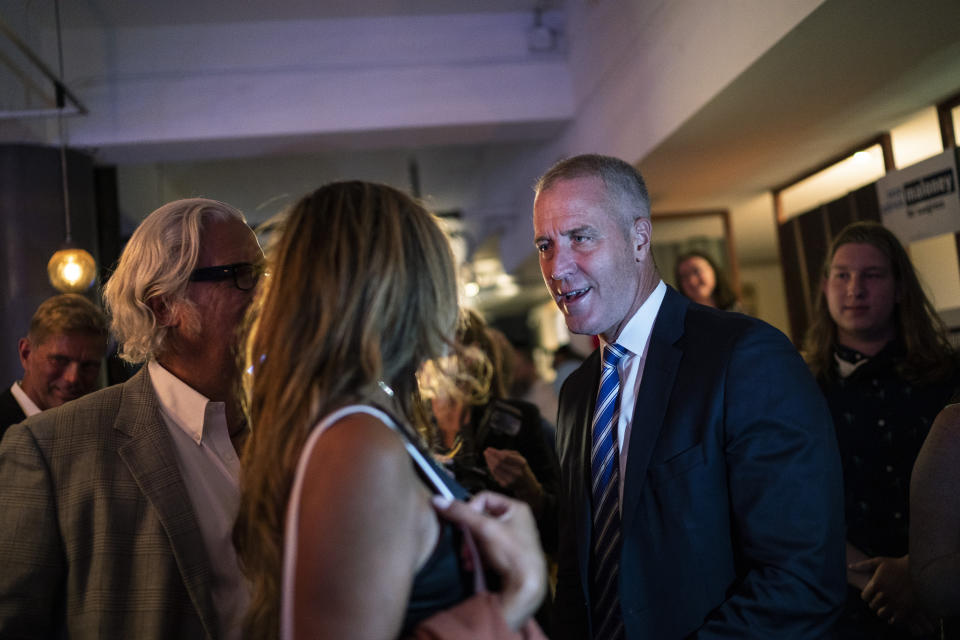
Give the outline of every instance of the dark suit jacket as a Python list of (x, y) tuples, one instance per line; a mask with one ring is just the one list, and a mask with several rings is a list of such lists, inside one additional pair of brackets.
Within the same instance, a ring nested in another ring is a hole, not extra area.
[[(819, 391), (794, 347), (779, 331), (756, 319), (697, 306), (669, 288), (653, 328), (634, 415), (624, 479), (619, 589), (627, 638), (818, 638), (826, 636), (845, 597), (844, 543), (841, 469), (830, 415)], [(599, 349), (565, 382), (560, 399), (557, 440), (561, 464), (560, 542), (556, 638), (590, 638), (588, 567), (590, 542), (590, 426), (599, 384)]]
[(8, 428), (12, 425), (22, 421), (26, 418), (24, 413), (9, 387), (0, 394), (0, 440)]
[(0, 446), (0, 638), (135, 638), (140, 639), (217, 638), (219, 634), (208, 587), (211, 571), (191, 502), (180, 473), (172, 438), (160, 415), (158, 402), (145, 367), (126, 383), (116, 385), (39, 414), (9, 429)]

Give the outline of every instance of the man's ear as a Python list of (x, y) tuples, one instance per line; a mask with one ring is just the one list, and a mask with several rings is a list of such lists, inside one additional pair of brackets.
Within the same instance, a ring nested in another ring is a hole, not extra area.
[(637, 262), (641, 261), (644, 254), (649, 254), (651, 250), (652, 224), (649, 217), (639, 217), (634, 220), (632, 228), (632, 233), (633, 251)]
[(18, 342), (18, 351), (21, 364), (25, 370), (27, 366), (27, 361), (33, 349), (28, 337), (23, 337)]
[(175, 313), (172, 306), (168, 304), (166, 300), (161, 296), (157, 296), (149, 299), (146, 303), (153, 313), (159, 326), (166, 327), (173, 327), (179, 325), (179, 315)]

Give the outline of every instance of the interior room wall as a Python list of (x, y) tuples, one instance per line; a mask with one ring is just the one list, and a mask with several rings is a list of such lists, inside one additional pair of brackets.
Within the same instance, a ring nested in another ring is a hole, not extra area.
[(942, 311), (960, 308), (960, 263), (958, 263), (957, 240), (955, 234), (944, 234), (911, 243), (908, 248), (908, 252), (926, 292), (937, 310)]
[[(657, 0), (649, 2), (569, 2), (568, 24), (577, 26), (571, 37), (569, 62), (577, 114), (561, 145), (561, 154), (595, 151), (638, 161), (816, 8), (824, 0), (794, 0), (772, 3), (761, 0), (720, 0), (709, 2), (690, 0)], [(656, 185), (650, 185), (652, 195), (656, 198)]]
[(779, 263), (756, 263), (745, 265), (741, 264), (740, 271), (744, 310), (765, 321), (789, 335), (789, 318), (787, 314), (782, 272)]
[[(123, 219), (123, 233), (128, 235), (150, 211), (173, 199), (200, 196), (224, 200), (241, 209), (252, 223), (262, 222), (325, 182), (348, 179), (361, 179), (382, 182), (407, 190), (411, 189), (409, 167), (411, 160), (417, 163), (421, 195), (428, 207), (436, 212), (460, 210), (476, 245), (487, 235), (516, 220), (529, 228), (532, 185), (536, 176), (535, 161), (542, 145), (537, 143), (512, 143), (481, 147), (465, 146), (433, 147), (419, 150), (385, 149), (341, 153), (336, 151), (275, 157), (176, 163), (127, 164), (118, 166), (119, 205)], [(532, 251), (532, 242), (523, 246), (521, 259)], [(515, 169), (526, 162), (526, 171)], [(505, 173), (504, 165), (514, 170)]]

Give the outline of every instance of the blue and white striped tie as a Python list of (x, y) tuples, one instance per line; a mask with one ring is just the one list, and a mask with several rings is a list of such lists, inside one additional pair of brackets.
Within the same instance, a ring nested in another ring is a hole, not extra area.
[(620, 609), (618, 581), (621, 541), (619, 502), (619, 458), (617, 442), (617, 426), (619, 411), (619, 381), (618, 362), (629, 352), (618, 344), (610, 344), (603, 347), (603, 362), (600, 386), (592, 427), (592, 453), (591, 460), (592, 482), (592, 553), (590, 565), (591, 600), (594, 640), (612, 640), (624, 637), (624, 627)]

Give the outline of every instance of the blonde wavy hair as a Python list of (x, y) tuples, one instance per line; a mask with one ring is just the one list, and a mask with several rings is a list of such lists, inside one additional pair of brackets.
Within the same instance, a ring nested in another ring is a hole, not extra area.
[(506, 394), (503, 377), (504, 354), (496, 331), (488, 326), (481, 315), (473, 309), (461, 309), (456, 335), (456, 339), (452, 353), (425, 363), (418, 375), (421, 393), (425, 399), (441, 397), (453, 398), (472, 406), (484, 405), (493, 399), (504, 398)]
[(163, 352), (169, 328), (160, 325), (148, 302), (159, 297), (169, 307), (181, 307), (190, 319), (198, 316), (194, 305), (186, 298), (186, 290), (191, 272), (197, 267), (203, 225), (211, 221), (234, 219), (246, 223), (243, 214), (228, 204), (204, 198), (192, 198), (170, 202), (150, 213), (134, 232), (123, 251), (117, 267), (103, 289), (104, 304), (111, 317), (111, 328), (121, 347), (119, 356), (132, 363), (143, 362)]
[(249, 328), (245, 343), (245, 398), (252, 431), (244, 452), (240, 509), (233, 536), (244, 572), (252, 583), (252, 601), (244, 624), (246, 638), (276, 638), (279, 632), (280, 591), (285, 513), (295, 469), (308, 434), (318, 419), (340, 406), (376, 393), (379, 380), (391, 385), (410, 420), (417, 404), (416, 371), (423, 362), (446, 352), (452, 340), (457, 318), (456, 280), (449, 243), (434, 218), (413, 199), (388, 186), (356, 181), (329, 184), (299, 200), (279, 223), (266, 255), (270, 276), (259, 290), (248, 315)]

